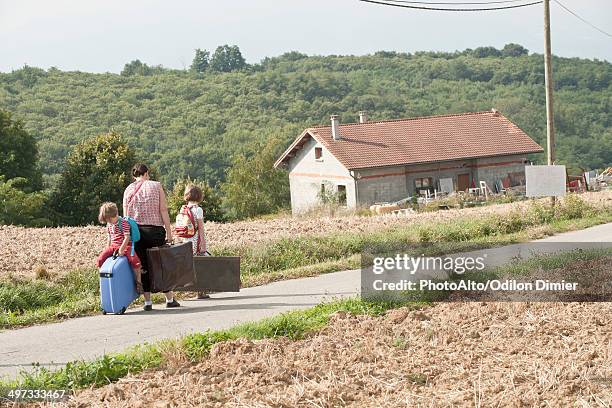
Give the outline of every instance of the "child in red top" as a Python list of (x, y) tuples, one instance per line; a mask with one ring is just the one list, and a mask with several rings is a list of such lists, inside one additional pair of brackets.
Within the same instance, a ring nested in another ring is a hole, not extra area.
[(115, 203), (106, 202), (100, 207), (99, 218), (100, 223), (107, 223), (108, 239), (107, 246), (99, 256), (97, 262), (98, 269), (105, 261), (116, 253), (120, 256), (127, 256), (128, 262), (132, 269), (138, 292), (142, 293), (141, 272), (141, 261), (136, 253), (132, 254), (131, 248), (132, 244), (130, 237), (130, 225), (126, 219), (118, 216), (118, 209)]

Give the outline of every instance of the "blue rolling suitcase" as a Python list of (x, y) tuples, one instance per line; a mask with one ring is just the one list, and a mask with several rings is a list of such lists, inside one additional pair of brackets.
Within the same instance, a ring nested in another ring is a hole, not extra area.
[(103, 314), (111, 313), (118, 314), (123, 314), (131, 303), (139, 296), (136, 289), (132, 270), (128, 262), (127, 257), (123, 256), (116, 257), (112, 256), (106, 260), (100, 269), (100, 291), (101, 303)]

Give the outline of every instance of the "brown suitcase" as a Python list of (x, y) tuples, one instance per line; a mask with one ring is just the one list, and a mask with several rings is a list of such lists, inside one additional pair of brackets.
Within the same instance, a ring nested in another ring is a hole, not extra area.
[(195, 283), (176, 288), (177, 291), (189, 291), (198, 292), (202, 291), (213, 292), (239, 292), (241, 284), (240, 277), (240, 257), (224, 256), (193, 256), (193, 265), (195, 273)]
[(175, 288), (189, 285), (193, 285), (195, 280), (192, 247), (192, 243), (181, 243), (183, 244), (168, 245), (152, 248), (147, 250), (151, 288), (151, 292), (162, 292), (174, 290)]

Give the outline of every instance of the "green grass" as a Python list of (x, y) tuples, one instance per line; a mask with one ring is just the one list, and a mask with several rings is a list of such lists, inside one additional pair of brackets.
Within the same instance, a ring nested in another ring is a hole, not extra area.
[[(100, 311), (99, 282), (97, 269), (91, 268), (71, 271), (66, 275), (54, 281), (24, 279), (7, 279), (0, 282), (0, 329), (6, 329), (54, 321), (96, 313)], [(155, 302), (164, 302), (164, 297), (160, 294), (152, 296)]]
[(612, 248), (595, 248), (591, 249), (578, 249), (551, 255), (541, 254), (535, 255), (525, 260), (519, 260), (508, 265), (501, 266), (490, 271), (492, 275), (496, 277), (505, 276), (521, 276), (526, 275), (536, 270), (548, 271), (555, 269), (563, 268), (573, 263), (598, 259), (606, 257), (612, 256)]
[[(356, 233), (337, 233), (320, 236), (303, 236), (292, 238), (284, 238), (265, 244), (219, 248), (213, 249), (213, 255), (241, 255), (241, 273), (244, 286), (258, 285), (277, 280), (309, 276), (346, 269), (354, 269), (360, 266), (359, 255), (364, 252), (377, 253), (401, 251), (409, 244), (419, 243), (424, 244), (436, 242), (435, 249), (439, 251), (445, 248), (451, 253), (458, 250), (516, 242), (523, 242), (555, 233), (580, 229), (612, 221), (612, 207), (596, 210), (577, 196), (571, 195), (553, 210), (541, 204), (533, 203), (529, 211), (487, 216), (479, 218), (465, 218), (435, 223), (403, 226), (381, 231)], [(99, 310), (98, 277), (94, 269), (74, 271), (56, 282), (46, 282), (26, 280), (12, 281), (0, 281), (0, 328), (4, 329), (58, 320), (64, 318), (94, 313)], [(164, 301), (160, 295), (153, 300)]]
[(55, 281), (20, 279), (5, 280), (0, 282), (0, 328), (6, 328), (44, 322), (53, 321), (61, 318), (72, 317), (90, 313), (98, 309), (99, 299), (99, 289), (98, 276), (91, 270), (75, 270)]
[[(93, 361), (75, 361), (56, 371), (38, 367), (32, 372), (22, 372), (17, 380), (10, 382), (0, 382), (0, 396), (4, 395), (6, 390), (13, 388), (30, 389), (61, 389), (70, 390), (107, 384), (125, 376), (129, 373), (138, 373), (147, 369), (161, 367), (171, 358), (175, 358), (177, 353), (194, 362), (206, 357), (214, 344), (224, 341), (242, 338), (257, 340), (284, 336), (293, 339), (299, 339), (325, 326), (334, 312), (343, 311), (354, 314), (381, 315), (387, 310), (405, 304), (393, 303), (370, 303), (354, 298), (317, 305), (311, 309), (289, 312), (257, 322), (241, 324), (229, 329), (192, 334), (177, 340), (168, 340), (153, 344), (147, 344), (134, 347), (125, 352), (107, 355)], [(414, 307), (420, 307), (415, 302)]]

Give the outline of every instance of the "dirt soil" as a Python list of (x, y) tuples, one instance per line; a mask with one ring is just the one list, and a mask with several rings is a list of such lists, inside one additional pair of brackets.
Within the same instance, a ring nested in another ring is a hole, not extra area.
[(612, 402), (612, 303), (501, 303), (444, 303), (420, 310), (396, 309), (379, 318), (336, 313), (328, 327), (306, 339), (298, 341), (283, 339), (255, 341), (239, 340), (215, 345), (209, 358), (196, 365), (175, 363), (171, 367), (124, 378), (117, 383), (97, 389), (83, 391), (59, 407), (335, 407), (341, 406), (376, 407), (609, 407)]
[[(283, 237), (292, 237), (308, 235), (320, 235), (338, 232), (357, 232), (383, 230), (394, 226), (423, 223), (462, 218), (471, 218), (491, 214), (502, 214), (521, 209), (528, 205), (526, 201), (508, 204), (494, 205), (486, 207), (412, 214), (405, 216), (370, 216), (299, 218), (288, 217), (271, 220), (260, 220), (229, 223), (206, 223), (206, 233), (211, 247), (245, 245), (266, 242)], [(0, 279), (10, 274), (18, 276), (32, 277), (37, 269), (43, 269), (52, 275), (58, 276), (75, 269), (94, 266), (96, 258), (106, 243), (105, 228), (96, 226), (53, 228), (28, 228), (9, 226), (0, 226), (0, 245), (3, 249), (0, 253)], [(612, 199), (612, 191), (596, 193), (588, 193), (580, 196), (594, 204), (610, 203)]]

